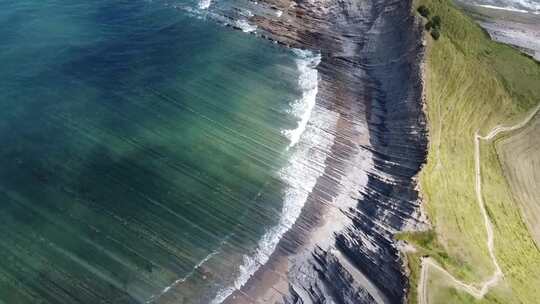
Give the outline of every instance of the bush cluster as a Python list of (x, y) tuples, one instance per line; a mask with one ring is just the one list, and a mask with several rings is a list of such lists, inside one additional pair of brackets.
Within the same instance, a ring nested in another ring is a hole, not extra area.
[(433, 16), (429, 21), (430, 12), (428, 8), (424, 5), (420, 5), (417, 10), (420, 15), (427, 19), (428, 19), (428, 21), (425, 25), (425, 29), (430, 32), (430, 33), (433, 38), (433, 39), (438, 40), (440, 36), (440, 32), (442, 23), (442, 21), (439, 15)]
[(420, 5), (422, 6), (419, 6), (417, 10), (421, 16), (423, 16), (425, 18), (429, 18), (430, 12), (428, 8), (424, 5)]

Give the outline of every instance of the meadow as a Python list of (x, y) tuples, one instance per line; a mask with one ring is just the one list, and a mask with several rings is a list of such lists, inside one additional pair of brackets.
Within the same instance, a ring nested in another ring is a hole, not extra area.
[[(484, 221), (475, 193), (475, 155), (474, 137), (476, 132), (484, 136), (497, 125), (511, 125), (523, 119), (536, 107), (540, 97), (540, 64), (512, 47), (491, 41), (488, 34), (449, 0), (417, 0), (414, 7), (424, 6), (429, 9), (430, 17), (439, 16), (441, 20), (440, 35), (436, 41), (431, 35), (425, 35), (427, 46), (424, 69), (425, 91), (425, 109), (429, 125), (429, 145), (427, 162), (420, 174), (419, 182), (425, 208), (432, 225), (431, 231), (403, 234), (398, 237), (413, 244), (418, 251), (408, 254), (408, 261), (411, 272), (409, 303), (417, 303), (417, 286), (420, 273), (420, 257), (429, 256), (456, 278), (468, 284), (480, 283), (490, 277), (496, 270), (488, 251)], [(480, 300), (454, 288), (447, 276), (432, 269), (427, 283), (429, 303), (535, 303), (540, 296), (540, 252), (525, 223), (519, 205), (505, 176), (494, 144), (506, 133), (489, 141), (480, 141), (480, 168), (482, 184), (482, 195), (489, 218), (493, 226), (495, 254), (503, 272), (503, 279)], [(516, 156), (507, 162), (516, 162)], [(426, 23), (429, 19), (418, 16)]]

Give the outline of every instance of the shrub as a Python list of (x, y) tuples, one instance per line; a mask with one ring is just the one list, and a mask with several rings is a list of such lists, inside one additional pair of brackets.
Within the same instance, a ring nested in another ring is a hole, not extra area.
[(428, 8), (424, 5), (420, 5), (422, 6), (419, 6), (417, 10), (421, 16), (426, 17), (424, 18), (428, 18), (430, 14), (430, 12)]
[(434, 40), (438, 40), (440, 36), (440, 33), (438, 29), (437, 28), (433, 28), (431, 31), (431, 33), (430, 33)]
[(433, 26), (432, 23), (433, 22), (429, 21), (425, 24), (425, 28), (428, 32)]
[(433, 29), (434, 28), (435, 28), (439, 29), (441, 26), (441, 21), (442, 23), (440, 16), (437, 15), (435, 16), (431, 19)]

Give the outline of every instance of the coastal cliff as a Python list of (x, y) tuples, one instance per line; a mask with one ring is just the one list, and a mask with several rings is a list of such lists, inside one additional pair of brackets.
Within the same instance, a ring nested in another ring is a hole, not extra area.
[[(263, 2), (249, 4), (253, 13), (248, 22), (257, 26), (259, 35), (290, 47), (308, 49), (321, 54), (321, 61), (317, 68), (319, 73), (319, 88), (315, 111), (327, 114), (311, 116), (310, 123), (324, 133), (331, 135), (333, 142), (329, 149), (318, 151), (326, 154), (325, 163), (317, 166), (322, 172), (303, 209), (300, 217), (282, 239), (269, 259), (244, 286), (227, 298), (226, 303), (404, 303), (409, 285), (404, 264), (395, 236), (397, 232), (421, 229), (427, 224), (421, 211), (415, 178), (425, 160), (427, 143), (425, 120), (422, 108), (422, 87), (420, 65), (423, 55), (422, 28), (412, 14), (410, 1), (365, 0), (361, 1), (309, 1), (267, 0)], [(336, 118), (330, 123), (317, 123), (312, 120), (326, 116)], [(232, 9), (228, 13), (232, 20), (240, 10)]]

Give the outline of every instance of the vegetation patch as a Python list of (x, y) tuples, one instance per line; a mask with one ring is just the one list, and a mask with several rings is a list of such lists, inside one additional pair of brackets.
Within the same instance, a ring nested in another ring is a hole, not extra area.
[[(537, 104), (540, 93), (540, 64), (511, 47), (491, 41), (489, 37), (476, 23), (463, 13), (449, 0), (417, 0), (414, 5), (430, 25), (431, 35), (435, 16), (440, 16), (435, 21), (440, 29), (444, 22), (444, 35), (439, 35), (437, 43), (428, 42), (425, 73), (426, 113), (429, 125), (430, 142), (427, 162), (420, 175), (420, 185), (427, 212), (434, 230), (420, 234), (405, 234), (398, 237), (415, 245), (417, 252), (408, 254), (408, 260), (411, 271), (411, 286), (410, 303), (416, 303), (417, 297), (415, 293), (420, 264), (419, 258), (427, 254), (458, 279), (468, 283), (481, 282), (492, 275), (495, 268), (489, 256), (486, 243), (486, 231), (480, 208), (476, 199), (475, 186), (474, 133), (478, 130), (482, 136), (499, 124), (512, 124), (522, 119)], [(540, 254), (524, 222), (517, 202), (506, 179), (494, 145), (495, 140), (488, 142), (482, 141), (480, 149), (481, 159), (482, 194), (490, 218), (494, 226), (495, 249), (497, 258), (504, 274), (504, 280), (489, 292), (486, 297), (479, 301), (453, 288), (444, 275), (433, 275), (428, 282), (429, 299), (434, 303), (536, 303), (540, 296)]]
[(426, 31), (430, 32), (430, 34), (434, 40), (438, 40), (440, 37), (440, 33), (442, 22), (442, 20), (440, 16), (436, 15), (429, 19), (431, 13), (429, 9), (424, 5), (420, 5), (417, 10), (419, 14), (427, 20), (429, 20), (425, 23), (424, 27)]

